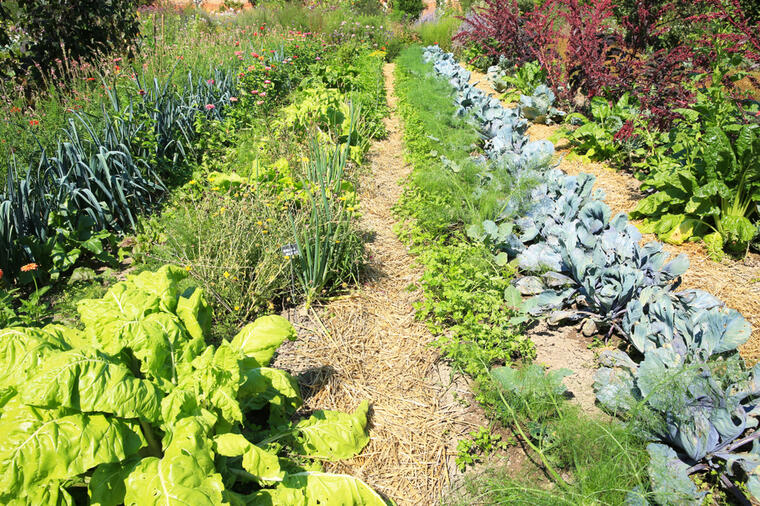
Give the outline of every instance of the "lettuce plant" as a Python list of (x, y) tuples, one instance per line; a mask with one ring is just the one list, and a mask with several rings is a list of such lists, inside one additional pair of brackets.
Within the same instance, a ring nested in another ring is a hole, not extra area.
[(293, 414), (302, 403), (296, 379), (269, 364), (283, 341), (295, 339), (294, 328), (280, 316), (265, 316), (244, 327), (232, 340), (208, 346), (204, 338), (211, 316), (200, 289), (179, 290), (186, 271), (169, 265), (155, 272), (145, 272), (113, 285), (102, 299), (81, 301), (78, 307), (84, 330), (56, 325), (39, 328), (14, 327), (1, 330), (0, 351), (0, 500), (7, 504), (72, 504), (73, 498), (87, 495), (90, 504), (112, 505), (123, 504), (385, 504), (384, 500), (364, 483), (351, 477), (320, 472), (319, 460), (334, 460), (354, 456), (368, 443), (366, 401), (352, 414), (317, 410), (308, 418), (293, 422)]

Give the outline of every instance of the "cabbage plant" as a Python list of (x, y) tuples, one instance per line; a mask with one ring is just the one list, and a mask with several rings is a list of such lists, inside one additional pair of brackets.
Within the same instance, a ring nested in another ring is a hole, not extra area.
[(366, 484), (352, 477), (321, 472), (319, 461), (354, 457), (368, 442), (366, 401), (352, 414), (319, 410), (301, 421), (293, 418), (302, 401), (296, 379), (269, 364), (282, 342), (295, 339), (295, 329), (280, 316), (265, 316), (244, 327), (232, 340), (209, 346), (204, 339), (212, 316), (200, 289), (179, 290), (186, 271), (167, 265), (156, 272), (145, 272), (113, 285), (102, 299), (81, 301), (78, 307), (84, 329), (53, 325), (42, 328), (13, 327), (0, 331), (0, 500), (5, 504), (73, 504), (73, 497), (87, 497), (90, 504), (191, 504), (195, 505), (242, 504), (357, 504), (380, 505), (387, 503)]

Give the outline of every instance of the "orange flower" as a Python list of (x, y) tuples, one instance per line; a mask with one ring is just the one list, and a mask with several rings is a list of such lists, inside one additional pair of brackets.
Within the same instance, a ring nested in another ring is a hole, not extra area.
[(30, 263), (21, 267), (21, 272), (28, 272), (37, 270), (38, 266), (38, 264), (34, 263)]
[(31, 126), (35, 126), (39, 125), (39, 122), (40, 121), (32, 119), (34, 120), (30, 120), (29, 123)]

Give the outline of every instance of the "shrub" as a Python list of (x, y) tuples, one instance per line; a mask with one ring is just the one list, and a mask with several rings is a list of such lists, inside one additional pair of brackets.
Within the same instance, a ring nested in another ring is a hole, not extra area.
[(530, 44), (528, 33), (523, 27), (524, 21), (517, 0), (484, 0), (483, 3), (473, 8), (473, 12), (462, 20), (461, 31), (454, 36), (454, 40), (466, 44), (470, 43), (495, 56), (503, 56), (511, 62), (520, 63), (529, 58)]
[(271, 303), (276, 303), (287, 295), (291, 276), (289, 263), (282, 254), (281, 247), (291, 242), (290, 224), (282, 218), (281, 198), (273, 191), (269, 182), (258, 184), (252, 181), (252, 184), (235, 185), (227, 190), (207, 188), (201, 198), (192, 200), (162, 213), (159, 243), (154, 244), (150, 256), (161, 262), (184, 266), (198, 283), (205, 287), (210, 301), (215, 309), (215, 315), (222, 328), (247, 320), (266, 311)]
[(403, 14), (411, 20), (416, 20), (425, 8), (425, 6), (422, 0), (393, 0), (392, 7), (393, 5), (393, 10)]
[(23, 79), (28, 76), (37, 81), (47, 76), (48, 70), (57, 60), (66, 62), (92, 60), (101, 55), (131, 48), (139, 34), (139, 24), (136, 0), (14, 0), (7, 9), (0, 10), (0, 25), (14, 26), (14, 42), (10, 49), (10, 54), (0, 69), (0, 75)]

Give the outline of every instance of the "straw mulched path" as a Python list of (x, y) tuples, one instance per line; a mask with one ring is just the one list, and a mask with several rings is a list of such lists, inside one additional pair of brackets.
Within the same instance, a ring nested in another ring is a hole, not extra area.
[(399, 504), (424, 505), (436, 503), (455, 472), (454, 459), (457, 441), (468, 432), (485, 423), (485, 418), (461, 399), (471, 399), (468, 386), (460, 380), (452, 383), (449, 371), (429, 345), (433, 338), (422, 323), (415, 320), (412, 304), (421, 297), (416, 288), (421, 272), (393, 231), (394, 219), (390, 210), (401, 194), (400, 182), (411, 171), (403, 161), (401, 129), (395, 110), (396, 99), (393, 93), (393, 64), (384, 67), (386, 87), (392, 112), (386, 123), (389, 134), (387, 139), (376, 143), (370, 151), (371, 171), (361, 182), (362, 227), (369, 235), (370, 268), (360, 288), (316, 310), (295, 310), (288, 315), (298, 329), (299, 339), (283, 348), (276, 362), (278, 366), (297, 374), (304, 388), (306, 408), (353, 410), (364, 398), (370, 401), (370, 443), (357, 458), (327, 465), (329, 470), (358, 476)]
[[(745, 259), (737, 260), (726, 257), (720, 262), (711, 261), (701, 243), (685, 243), (680, 245), (665, 245), (665, 249), (673, 255), (684, 253), (689, 256), (690, 268), (683, 277), (682, 289), (692, 288), (705, 290), (725, 301), (727, 306), (740, 311), (753, 327), (752, 337), (740, 348), (740, 353), (750, 365), (760, 361), (760, 255), (750, 253)], [(555, 143), (558, 152), (562, 157), (559, 167), (568, 174), (588, 173), (596, 177), (595, 188), (603, 190), (605, 194), (605, 201), (614, 213), (631, 211), (643, 196), (639, 188), (641, 183), (630, 174), (618, 171), (603, 163), (587, 162), (577, 158), (568, 160), (565, 156), (569, 150), (566, 142)], [(560, 127), (533, 124), (528, 131), (531, 140), (549, 139)], [(484, 75), (478, 74), (472, 77), (480, 80), (479, 88), (498, 97)], [(654, 235), (645, 235), (644, 241), (658, 240)]]

